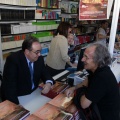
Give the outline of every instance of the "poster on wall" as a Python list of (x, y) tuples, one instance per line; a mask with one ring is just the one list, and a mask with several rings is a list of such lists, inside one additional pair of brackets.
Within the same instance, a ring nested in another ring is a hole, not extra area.
[(98, 20), (103, 19), (107, 19), (107, 10), (108, 0), (80, 0), (79, 5), (79, 20), (97, 20), (100, 19)]

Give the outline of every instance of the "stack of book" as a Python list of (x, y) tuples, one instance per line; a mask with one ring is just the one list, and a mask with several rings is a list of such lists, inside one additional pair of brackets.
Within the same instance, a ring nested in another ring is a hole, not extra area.
[(73, 116), (73, 120), (80, 120), (80, 118), (78, 110), (74, 104), (73, 105), (73, 101), (68, 107), (64, 109), (65, 111), (72, 114)]
[(65, 94), (62, 93), (58, 95), (53, 99), (49, 102), (44, 105), (32, 114), (25, 119), (28, 120), (35, 120), (33, 119), (38, 120), (78, 120), (80, 119), (77, 108), (75, 106), (73, 103), (73, 96), (72, 96), (68, 98), (67, 98)]
[(79, 116), (78, 110), (74, 104), (73, 103), (73, 97), (69, 97), (68, 99), (68, 96), (67, 98), (65, 94), (60, 94), (58, 95), (48, 103), (51, 104), (59, 108), (68, 113), (72, 114), (73, 118), (73, 120), (79, 120), (80, 117)]
[(17, 105), (7, 100), (5, 101), (0, 103), (0, 120), (22, 120), (26, 118), (30, 113), (31, 112), (27, 110), (20, 105)]
[(58, 95), (48, 103), (51, 104), (59, 108), (64, 109), (68, 107), (72, 102), (73, 96), (68, 98), (67, 96), (66, 98), (66, 95), (62, 93), (61, 93)]
[[(53, 86), (50, 91), (46, 94), (40, 93), (43, 95), (53, 99), (55, 97), (59, 94), (63, 92), (68, 88), (69, 88), (69, 85), (67, 84), (63, 84), (62, 82), (58, 82), (58, 80)], [(44, 83), (40, 83), (42, 84), (39, 84), (39, 87), (42, 91), (44, 84)]]
[(41, 119), (35, 115), (33, 114), (29, 115), (25, 120), (43, 120)]
[(47, 103), (42, 107), (38, 109), (38, 110), (33, 113), (33, 115), (34, 115), (41, 119), (42, 120), (72, 120), (72, 114), (66, 112), (55, 106), (48, 103)]
[(58, 0), (36, 0), (37, 6), (51, 8), (58, 8)]

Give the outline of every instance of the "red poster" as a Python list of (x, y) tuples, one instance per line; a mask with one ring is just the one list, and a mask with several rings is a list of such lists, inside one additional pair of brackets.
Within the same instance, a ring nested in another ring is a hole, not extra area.
[(80, 0), (79, 5), (79, 20), (95, 20), (100, 19), (98, 20), (103, 19), (107, 19), (107, 8), (108, 0)]

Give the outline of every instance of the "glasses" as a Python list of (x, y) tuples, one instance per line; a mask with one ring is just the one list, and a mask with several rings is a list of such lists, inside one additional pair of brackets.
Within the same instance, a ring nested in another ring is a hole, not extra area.
[(41, 50), (33, 51), (32, 50), (30, 51), (36, 54), (36, 55), (40, 54)]

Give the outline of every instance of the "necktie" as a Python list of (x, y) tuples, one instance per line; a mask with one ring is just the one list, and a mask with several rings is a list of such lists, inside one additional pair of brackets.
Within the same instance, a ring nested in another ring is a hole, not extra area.
[(29, 68), (31, 76), (31, 78), (32, 90), (34, 88), (33, 75), (34, 72), (31, 64), (33, 63), (31, 62), (29, 62)]

